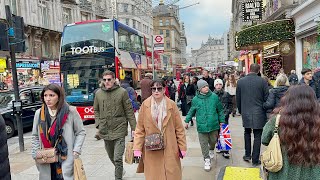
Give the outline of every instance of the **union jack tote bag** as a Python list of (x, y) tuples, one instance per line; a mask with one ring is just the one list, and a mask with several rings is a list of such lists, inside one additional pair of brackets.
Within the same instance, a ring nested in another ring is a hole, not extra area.
[(218, 140), (217, 145), (217, 149), (220, 151), (228, 151), (232, 149), (232, 145), (231, 134), (229, 129), (229, 125), (227, 124), (222, 124), (220, 127), (220, 131)]

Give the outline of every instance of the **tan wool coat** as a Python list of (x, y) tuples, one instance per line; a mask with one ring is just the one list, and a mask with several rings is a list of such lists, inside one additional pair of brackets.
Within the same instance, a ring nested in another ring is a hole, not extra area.
[[(145, 150), (144, 146), (145, 136), (152, 135), (150, 134), (161, 133), (156, 123), (152, 118), (151, 111), (151, 97), (150, 97), (144, 101), (140, 109), (137, 126), (135, 131), (134, 146), (133, 150), (139, 150), (143, 151), (142, 159), (143, 159), (144, 166), (142, 166), (140, 163), (137, 172), (144, 171), (145, 176), (146, 180), (182, 180), (182, 173), (181, 164), (179, 156), (179, 149), (182, 151), (186, 151), (187, 149), (185, 132), (179, 112), (175, 102), (166, 97), (167, 115), (163, 121), (162, 127), (165, 129), (164, 133), (164, 137), (165, 149), (163, 150), (153, 151)], [(139, 169), (139, 167), (144, 167), (143, 169)]]

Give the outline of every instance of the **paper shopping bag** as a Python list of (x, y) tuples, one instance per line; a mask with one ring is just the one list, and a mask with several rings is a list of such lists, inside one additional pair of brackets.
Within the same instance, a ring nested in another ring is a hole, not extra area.
[(133, 142), (129, 142), (126, 144), (125, 157), (125, 162), (129, 164), (133, 164), (134, 160), (134, 155), (133, 146)]
[(75, 160), (74, 158), (74, 179), (77, 180), (87, 180), (85, 173), (85, 172), (82, 161), (80, 158), (76, 158)]

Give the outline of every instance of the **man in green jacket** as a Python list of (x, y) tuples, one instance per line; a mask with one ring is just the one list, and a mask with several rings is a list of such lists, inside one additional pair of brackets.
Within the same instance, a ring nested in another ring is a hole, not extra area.
[(123, 172), (123, 156), (125, 148), (125, 138), (128, 134), (128, 121), (131, 127), (131, 131), (134, 131), (136, 126), (136, 121), (130, 100), (127, 91), (123, 88), (115, 84), (116, 81), (115, 74), (111, 71), (108, 70), (103, 73), (103, 77), (104, 85), (96, 92), (94, 102), (94, 109), (96, 124), (96, 128), (100, 129), (99, 130), (100, 136), (104, 140), (105, 144), (105, 148), (111, 161), (115, 166), (115, 180), (122, 180)]
[(204, 168), (207, 172), (211, 170), (211, 161), (214, 157), (214, 153), (215, 145), (216, 144), (221, 123), (225, 123), (225, 120), (223, 107), (217, 95), (210, 91), (209, 86), (207, 82), (203, 80), (199, 80), (197, 83), (198, 90), (196, 96), (192, 99), (191, 107), (186, 117), (185, 124), (187, 130), (189, 121), (191, 121), (193, 116), (196, 115), (197, 129), (201, 148), (205, 163)]

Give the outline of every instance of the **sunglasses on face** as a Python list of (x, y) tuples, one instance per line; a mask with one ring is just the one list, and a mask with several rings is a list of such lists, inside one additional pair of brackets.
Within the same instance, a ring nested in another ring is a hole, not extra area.
[(162, 92), (163, 88), (164, 87), (153, 87), (151, 88), (152, 92), (157, 92), (155, 91)]
[(103, 79), (104, 82), (109, 82), (113, 79), (109, 78), (107, 79)]

